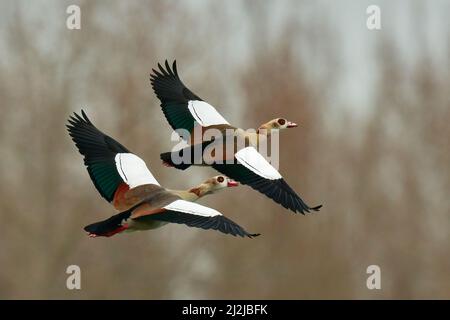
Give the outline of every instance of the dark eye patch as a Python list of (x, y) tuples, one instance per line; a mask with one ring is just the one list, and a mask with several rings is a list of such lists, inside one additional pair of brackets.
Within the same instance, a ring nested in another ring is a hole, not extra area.
[(278, 122), (280, 125), (284, 125), (286, 122), (286, 120), (284, 119), (279, 119)]
[(220, 183), (222, 183), (224, 180), (225, 179), (221, 176), (217, 178), (217, 181)]

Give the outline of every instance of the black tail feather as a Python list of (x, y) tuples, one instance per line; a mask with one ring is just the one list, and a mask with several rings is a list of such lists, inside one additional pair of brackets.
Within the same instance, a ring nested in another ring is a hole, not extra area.
[[(199, 164), (203, 163), (203, 154), (205, 150), (210, 144), (214, 142), (214, 139), (212, 140), (205, 141), (200, 144), (192, 145), (182, 149), (176, 151), (170, 152), (161, 153), (160, 156), (161, 160), (167, 165), (182, 170), (189, 168), (193, 164)], [(178, 160), (175, 162), (172, 160), (174, 159)], [(196, 149), (201, 147), (201, 150)], [(202, 158), (198, 158), (199, 155)]]
[(179, 164), (175, 164), (172, 160), (173, 157), (172, 156), (173, 154), (177, 154), (179, 152), (164, 152), (166, 153), (161, 153), (160, 156), (161, 159), (166, 165), (177, 168), (177, 169), (184, 170), (190, 167), (192, 165), (190, 164), (181, 163)]
[(106, 236), (112, 232), (116, 230), (122, 226), (122, 222), (130, 217), (131, 213), (131, 209), (123, 212), (116, 214), (105, 220), (94, 223), (84, 227), (84, 230), (94, 235), (99, 236)]

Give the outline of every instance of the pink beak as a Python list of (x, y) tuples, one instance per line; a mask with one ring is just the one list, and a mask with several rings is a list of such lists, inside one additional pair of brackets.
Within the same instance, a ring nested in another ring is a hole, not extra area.
[(288, 120), (287, 127), (288, 128), (293, 128), (298, 126), (299, 125), (293, 122), (289, 122)]
[(238, 182), (231, 179), (228, 179), (227, 186), (228, 187), (235, 187), (239, 186), (239, 183)]

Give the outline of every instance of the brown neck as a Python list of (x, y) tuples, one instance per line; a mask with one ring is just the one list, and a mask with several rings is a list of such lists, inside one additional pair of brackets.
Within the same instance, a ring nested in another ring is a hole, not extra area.
[(271, 131), (270, 129), (260, 128), (262, 127), (258, 128), (257, 133), (257, 134), (262, 135), (270, 136), (271, 135)]
[(208, 194), (209, 192), (209, 188), (205, 184), (201, 184), (201, 185), (194, 187), (188, 190), (188, 192), (193, 194), (199, 198), (200, 198)]
[(260, 134), (264, 134), (269, 136), (271, 133), (271, 131), (272, 127), (270, 123), (264, 123), (258, 128), (257, 133)]
[(206, 185), (202, 184), (201, 185), (185, 190), (169, 190), (173, 193), (177, 195), (183, 199), (183, 200), (190, 201), (196, 201), (200, 198), (208, 194), (209, 193), (209, 189)]

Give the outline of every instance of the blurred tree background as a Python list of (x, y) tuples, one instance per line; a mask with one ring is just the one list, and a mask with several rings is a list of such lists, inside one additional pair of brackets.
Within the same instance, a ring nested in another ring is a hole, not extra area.
[[(1, 154), (0, 179), (0, 298), (196, 299), (248, 298), (261, 299), (348, 298), (450, 298), (450, 172), (450, 82), (449, 1), (395, 1), (195, 1), (11, 1), (0, 2), (0, 146)], [(216, 173), (211, 169), (193, 168), (184, 172), (160, 166), (159, 153), (171, 149), (170, 131), (148, 80), (151, 68), (165, 59), (177, 59), (180, 76), (193, 91), (212, 104), (232, 123), (248, 129), (280, 115), (301, 124), (299, 128), (281, 134), (280, 172), (308, 203), (325, 205), (319, 213), (308, 216), (294, 215), (247, 187), (225, 191), (200, 202), (222, 212), (252, 232), (263, 233), (258, 239), (243, 239), (172, 224), (153, 231), (95, 239), (88, 238), (82, 229), (85, 225), (114, 214), (112, 208), (99, 197), (64, 126), (70, 113), (84, 108), (94, 123), (142, 157), (163, 186), (185, 189)], [(367, 5), (380, 4), (382, 15), (382, 30), (370, 31), (365, 27)], [(66, 290), (66, 267), (72, 264), (81, 266), (82, 290)], [(368, 290), (366, 268), (373, 263), (382, 267), (382, 290)], [(81, 7), (81, 30), (66, 29), (66, 7), (72, 3)]]

